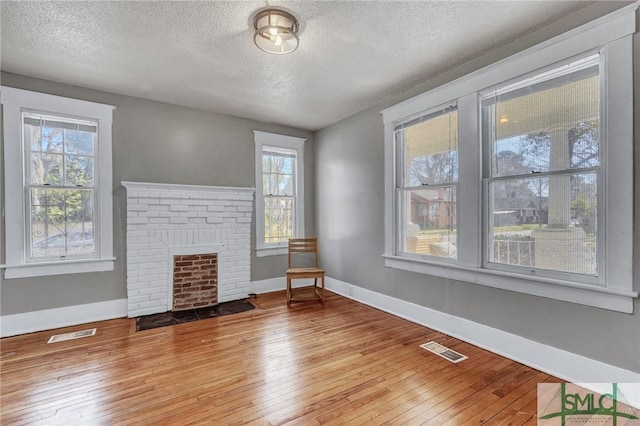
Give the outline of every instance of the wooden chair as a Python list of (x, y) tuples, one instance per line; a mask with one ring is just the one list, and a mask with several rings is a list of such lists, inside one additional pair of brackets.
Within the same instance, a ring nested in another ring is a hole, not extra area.
[[(310, 238), (289, 238), (288, 249), (287, 292), (286, 290), (287, 306), (290, 306), (291, 302), (317, 300), (324, 304), (325, 275), (325, 271), (318, 268), (318, 249), (317, 237)], [(314, 298), (293, 298), (292, 289), (292, 279), (309, 279), (314, 278), (313, 290), (314, 294)], [(291, 260), (297, 255), (306, 253), (313, 255), (314, 267), (293, 267), (294, 262)], [(321, 279), (321, 287), (318, 286), (318, 279)]]

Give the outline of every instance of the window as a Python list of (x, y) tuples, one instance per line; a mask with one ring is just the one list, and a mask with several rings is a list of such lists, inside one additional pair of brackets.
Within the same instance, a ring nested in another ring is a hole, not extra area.
[(597, 283), (599, 255), (597, 247), (602, 231), (598, 229), (598, 182), (601, 178), (601, 142), (600, 77), (599, 73), (600, 55), (596, 54), (517, 82), (485, 92), (482, 96), (482, 109), (483, 147), (491, 158), (487, 175), (488, 187), (486, 203), (489, 211), (488, 216), (487, 263), (489, 267), (510, 265), (515, 272), (543, 274), (548, 271), (581, 275), (574, 280)]
[(262, 178), (264, 202), (264, 245), (275, 244), (280, 244), (295, 236), (295, 197), (296, 187), (295, 183), (296, 169), (296, 150), (263, 146), (262, 153)]
[(256, 247), (258, 256), (286, 254), (289, 238), (300, 237), (304, 235), (304, 199), (303, 195), (304, 183), (303, 154), (304, 139), (258, 131), (254, 131), (254, 137), (256, 145), (256, 228), (257, 242)]
[(412, 255), (455, 259), (457, 257), (456, 218), (449, 213), (455, 211), (456, 199), (456, 184), (458, 176), (457, 147), (457, 106), (453, 104), (422, 115), (407, 122), (396, 125), (395, 132), (396, 147), (400, 150), (398, 157), (397, 192), (399, 213), (398, 234), (402, 236), (399, 241), (399, 251)]
[(111, 120), (113, 107), (109, 106), (11, 88), (2, 87), (1, 92), (4, 118), (6, 235), (6, 265), (5, 278), (10, 278), (108, 270), (113, 269), (112, 245), (111, 141)]
[(385, 138), (385, 266), (623, 312), (633, 312), (633, 299), (639, 296), (633, 288), (633, 39), (636, 6), (627, 8), (495, 64), (384, 110)]
[(93, 231), (95, 224), (95, 206), (97, 183), (93, 178), (95, 166), (95, 153), (97, 121), (84, 121), (29, 112), (22, 112), (24, 145), (28, 148), (27, 160), (30, 164), (26, 169), (27, 212), (28, 216), (27, 262), (51, 259), (93, 257), (97, 251)]

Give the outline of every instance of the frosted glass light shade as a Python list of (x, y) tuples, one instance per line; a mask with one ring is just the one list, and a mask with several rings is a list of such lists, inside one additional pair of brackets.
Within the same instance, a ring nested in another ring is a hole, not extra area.
[(257, 13), (254, 19), (254, 26), (255, 30), (254, 37), (254, 41), (257, 47), (266, 52), (274, 54), (287, 54), (292, 52), (297, 49), (299, 43), (298, 36), (299, 25), (297, 19), (291, 14), (285, 11), (278, 9), (268, 8)]

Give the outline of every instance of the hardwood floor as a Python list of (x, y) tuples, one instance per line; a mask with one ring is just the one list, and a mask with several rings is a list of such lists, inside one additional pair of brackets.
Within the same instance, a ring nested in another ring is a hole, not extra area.
[[(134, 320), (119, 319), (1, 339), (0, 362), (1, 425), (143, 425), (252, 424), (327, 425), (350, 424), (507, 425), (536, 424), (536, 383), (557, 382), (556, 378), (426, 328), (328, 292), (325, 306), (315, 302), (295, 303), (287, 309), (284, 291), (252, 298), (257, 310), (135, 333)], [(455, 365), (417, 346), (429, 340), (434, 340), (470, 357)], [(96, 336), (50, 344), (45, 343), (52, 334), (81, 330), (97, 326)]]

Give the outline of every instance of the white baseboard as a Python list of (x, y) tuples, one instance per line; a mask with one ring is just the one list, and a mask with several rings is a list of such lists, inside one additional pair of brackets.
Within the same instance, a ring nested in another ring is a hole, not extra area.
[[(16, 314), (0, 316), (0, 337), (6, 337), (58, 328), (123, 317), (127, 317), (127, 298), (109, 301), (42, 310)], [(265, 280), (251, 282), (251, 291), (257, 294), (286, 289), (286, 277), (279, 277)], [(308, 284), (296, 283), (294, 287)]]
[(250, 284), (251, 292), (256, 294), (260, 294), (283, 290), (286, 288), (286, 277), (277, 277), (274, 278), (256, 281), (252, 281)]
[(5, 337), (63, 327), (71, 326), (86, 323), (111, 319), (125, 317), (127, 316), (127, 299), (109, 300), (108, 301), (58, 308), (42, 310), (10, 315), (0, 316), (0, 337)]
[(328, 290), (354, 300), (446, 334), (567, 381), (580, 384), (584, 387), (603, 393), (611, 391), (610, 383), (619, 383), (621, 390), (631, 405), (640, 407), (640, 374), (560, 349), (524, 338), (520, 336), (465, 319), (444, 313), (331, 278), (327, 277), (326, 286)]
[[(250, 283), (252, 292), (258, 294), (267, 293), (277, 291), (286, 290), (286, 276), (273, 278), (257, 281), (253, 281)], [(297, 288), (311, 285), (314, 283), (310, 280), (292, 280), (292, 287)], [(328, 281), (326, 281), (325, 284), (326, 286)]]

